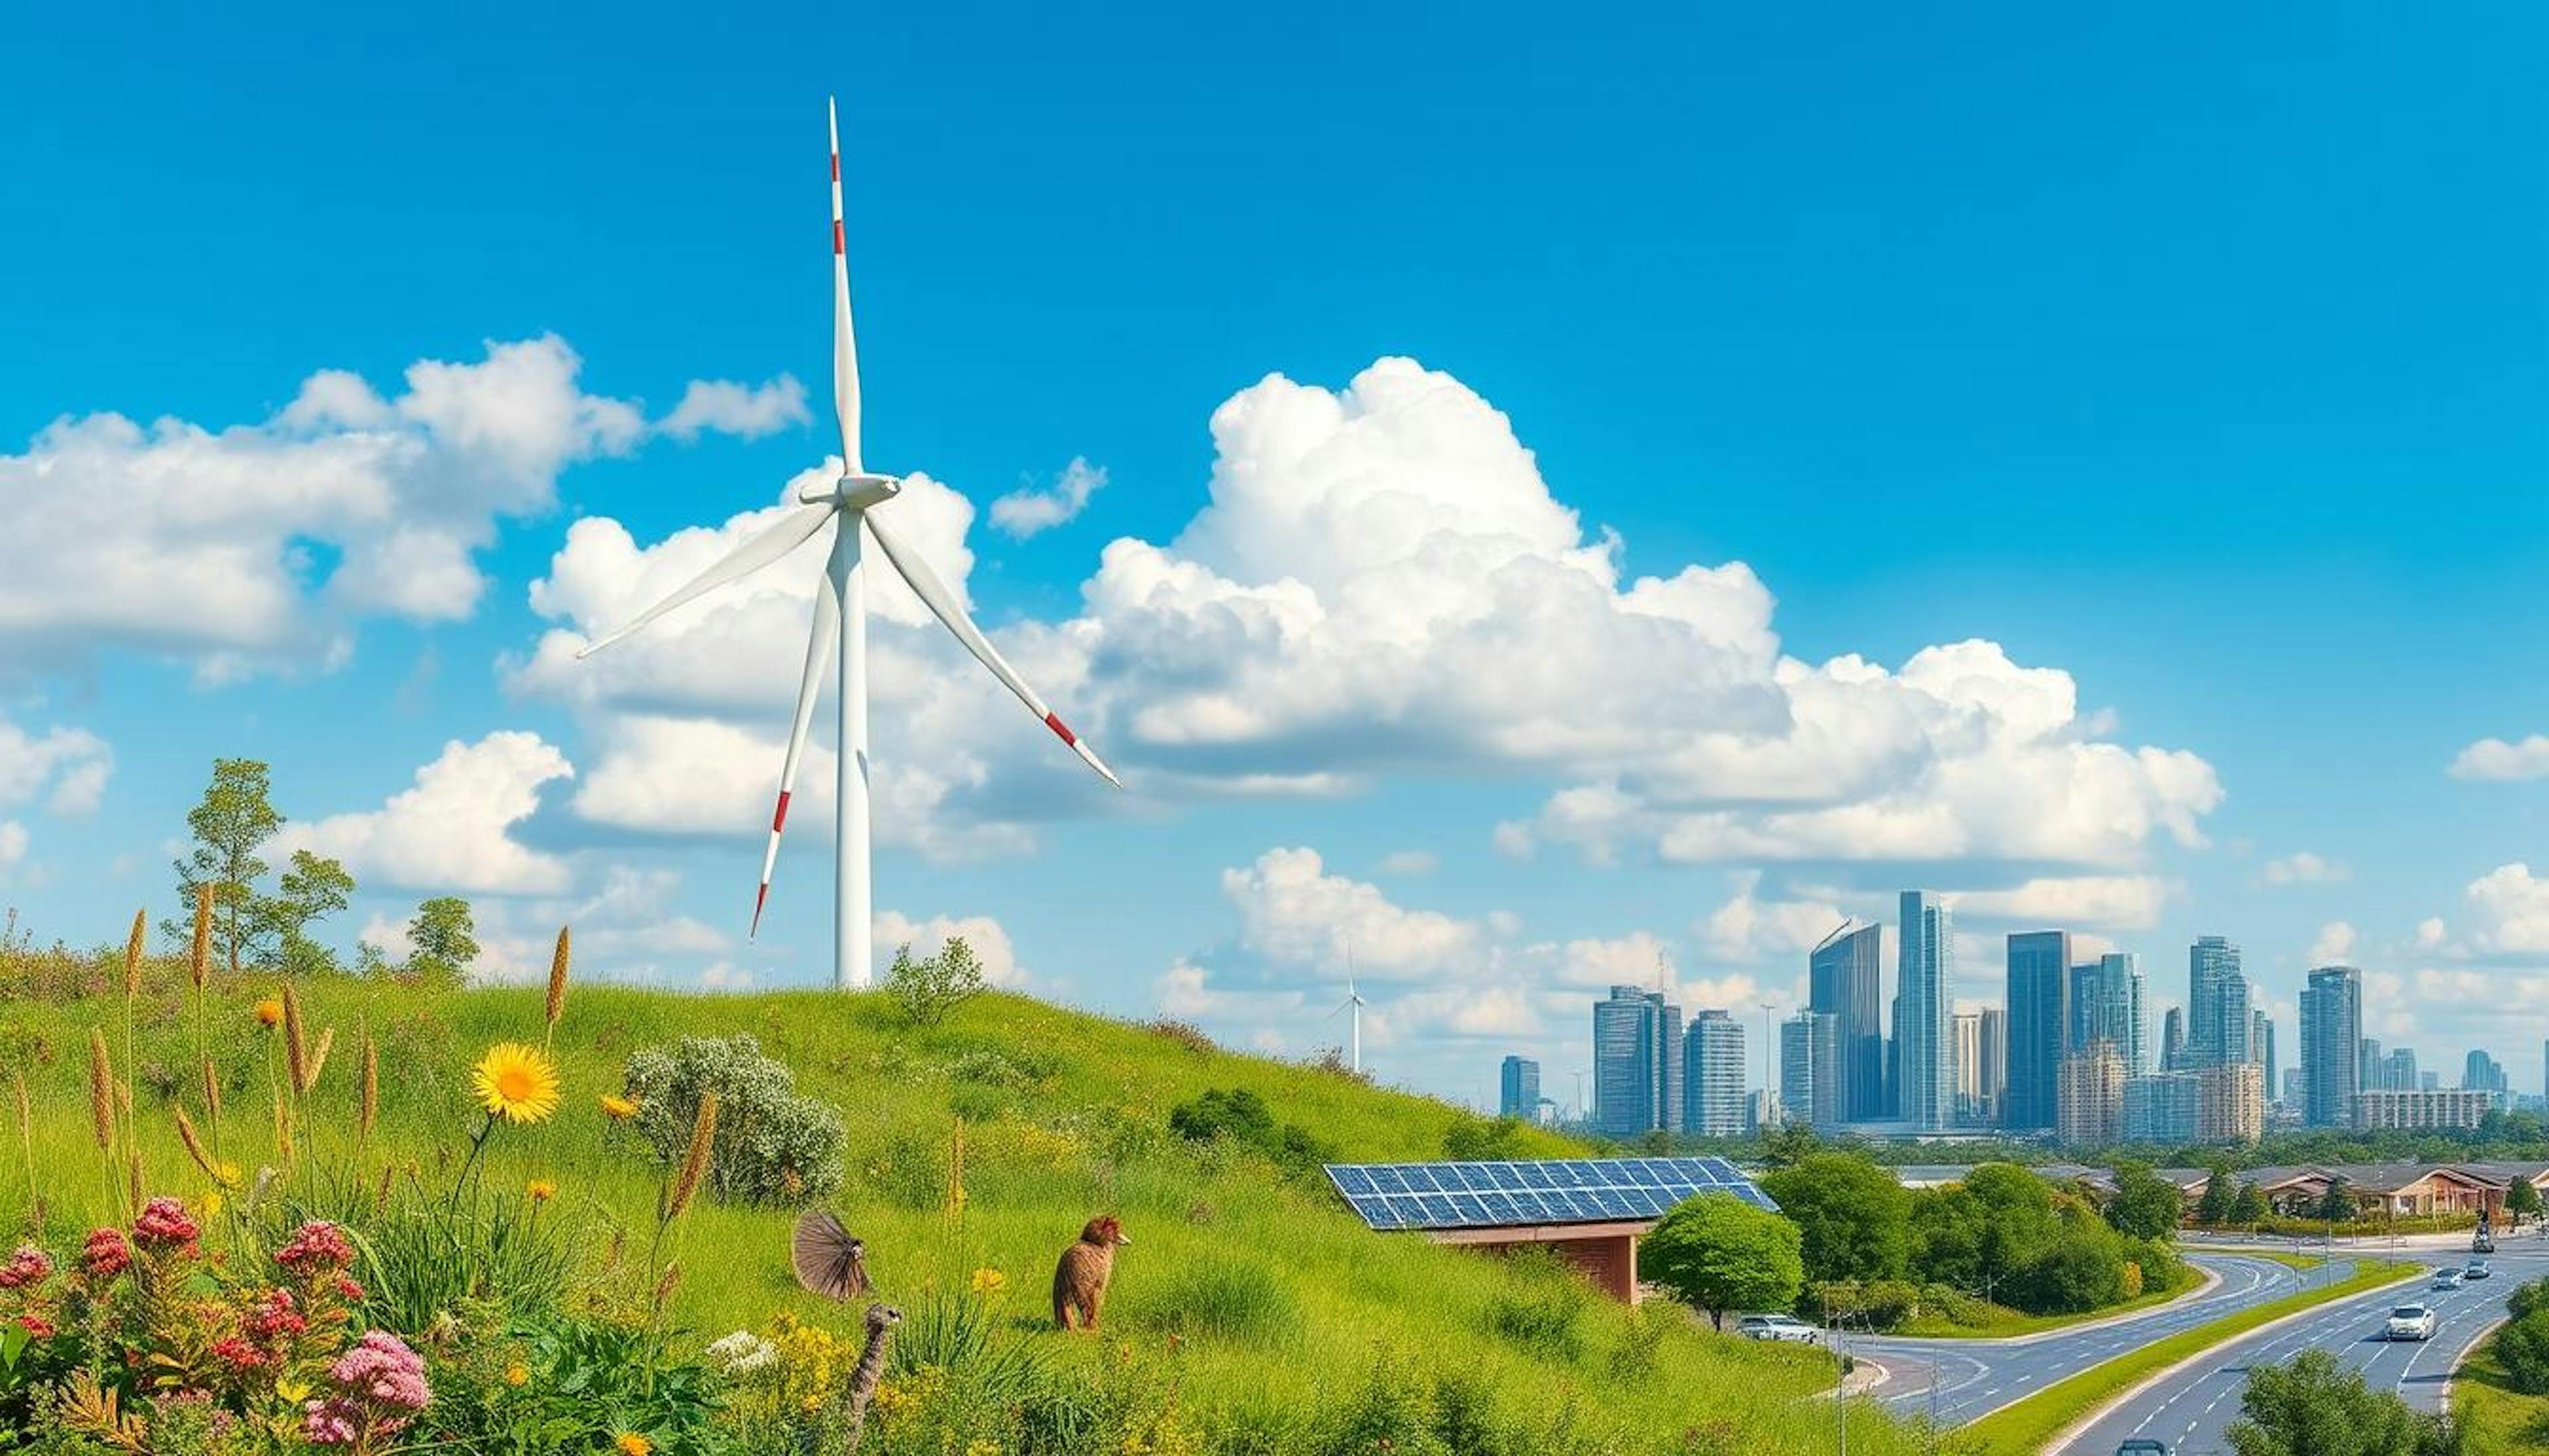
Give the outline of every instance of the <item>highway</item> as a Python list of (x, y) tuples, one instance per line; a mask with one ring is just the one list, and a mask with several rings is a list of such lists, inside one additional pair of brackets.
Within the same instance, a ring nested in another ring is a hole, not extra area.
[[(2341, 1301), (2294, 1321), (2225, 1343), (2181, 1373), (2126, 1401), (2064, 1447), (2072, 1456), (2110, 1456), (2122, 1441), (2135, 1436), (2162, 1441), (2174, 1456), (2211, 1456), (2231, 1451), (2223, 1431), (2238, 1415), (2247, 1370), (2254, 1364), (2287, 1362), (2305, 1350), (2321, 1347), (2364, 1374), (2375, 1389), (2394, 1391), (2421, 1410), (2439, 1410), (2450, 1370), (2492, 1322), (2504, 1315), (2504, 1304), (2515, 1286), (2549, 1273), (2549, 1243), (2529, 1236), (2505, 1239), (2489, 1259), (2493, 1277), (2450, 1292), (2431, 1291), (2423, 1279)], [(2432, 1341), (2390, 1342), (2379, 1337), (2389, 1310), (2409, 1303), (2428, 1303), (2440, 1313), (2440, 1329)], [(2427, 1271), (2469, 1258), (2465, 1247), (2402, 1249), (2400, 1257), (2422, 1260)]]
[(2304, 1276), (2286, 1264), (2253, 1255), (2219, 1252), (2189, 1252), (2191, 1261), (2222, 1276), (2215, 1288), (2112, 1322), (2013, 1339), (1911, 1339), (1852, 1336), (1846, 1346), (1854, 1356), (1884, 1366), (1889, 1376), (1871, 1395), (1899, 1416), (1932, 1415), (1942, 1427), (1964, 1424), (2049, 1384), (2142, 1344), (2300, 1289)]

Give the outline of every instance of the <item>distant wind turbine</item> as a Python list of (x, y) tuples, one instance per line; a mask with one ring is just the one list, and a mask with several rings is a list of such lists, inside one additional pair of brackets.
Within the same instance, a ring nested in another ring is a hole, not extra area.
[(1361, 1071), (1360, 1043), (1360, 1017), (1362, 1008), (1367, 1004), (1366, 999), (1360, 996), (1353, 972), (1350, 945), (1346, 953), (1349, 970), (1349, 996), (1329, 1013), (1324, 1020), (1332, 1020), (1339, 1014), (1351, 1012), (1351, 1041), (1350, 1067), (1359, 1075)]
[(958, 596), (876, 511), (900, 494), (902, 480), (863, 470), (860, 390), (848, 287), (836, 109), (826, 103), (830, 125), (834, 401), (841, 445), (841, 472), (836, 480), (802, 494), (794, 510), (654, 605), (578, 652), (580, 659), (609, 646), (686, 602), (776, 563), (830, 525), (836, 526), (819, 590), (752, 919), (752, 935), (756, 936), (827, 659), (838, 653), (838, 713), (835, 986), (865, 987), (873, 978), (870, 814), (871, 803), (864, 558), (863, 541), (870, 535), (903, 582), (979, 662), (1091, 769), (1120, 789), (1121, 781), (1013, 670), (972, 620)]

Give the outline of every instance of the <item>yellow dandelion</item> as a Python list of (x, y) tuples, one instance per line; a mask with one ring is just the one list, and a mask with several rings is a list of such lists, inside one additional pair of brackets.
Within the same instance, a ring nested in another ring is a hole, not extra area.
[(254, 1015), (261, 1026), (271, 1029), (280, 1025), (284, 1018), (284, 1004), (279, 998), (268, 997), (258, 1000), (254, 1005)]
[(207, 1220), (218, 1218), (225, 1208), (225, 1201), (219, 1191), (207, 1191), (198, 1202), (198, 1208), (201, 1215)]
[(512, 1387), (519, 1388), (526, 1384), (529, 1378), (529, 1372), (523, 1363), (517, 1361), (508, 1366), (504, 1376), (505, 1382)]
[(559, 1104), (560, 1079), (554, 1064), (541, 1051), (521, 1044), (506, 1043), (492, 1047), (474, 1068), (473, 1085), (480, 1104), (490, 1114), (519, 1124), (542, 1122), (555, 1112)]
[(625, 1431), (618, 1434), (614, 1441), (614, 1449), (622, 1456), (649, 1456), (653, 1449), (651, 1441), (641, 1433), (633, 1431)]
[(971, 1277), (970, 1286), (973, 1293), (979, 1296), (986, 1296), (995, 1293), (1005, 1285), (1005, 1275), (996, 1268), (983, 1267), (974, 1271)]
[(639, 1103), (629, 1098), (614, 1094), (606, 1094), (599, 1099), (600, 1108), (612, 1121), (625, 1121), (635, 1116), (639, 1109)]
[(526, 1186), (526, 1193), (529, 1199), (536, 1203), (543, 1203), (554, 1197), (557, 1191), (557, 1185), (554, 1180), (543, 1178), (530, 1180)]

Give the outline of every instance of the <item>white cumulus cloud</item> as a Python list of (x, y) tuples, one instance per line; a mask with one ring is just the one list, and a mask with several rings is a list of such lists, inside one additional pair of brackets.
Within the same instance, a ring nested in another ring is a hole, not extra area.
[(1028, 973), (1019, 963), (1009, 934), (992, 916), (934, 916), (918, 920), (892, 909), (876, 914), (872, 923), (877, 959), (875, 970), (881, 982), (897, 950), (907, 946), (916, 959), (935, 956), (952, 939), (962, 938), (978, 959), (987, 982), (996, 987), (1015, 988), (1025, 985)]
[(2340, 881), (2349, 877), (2350, 871), (2347, 865), (2304, 850), (2285, 858), (2269, 860), (2262, 867), (2262, 877), (2267, 884), (2280, 886)]
[(693, 380), (672, 411), (656, 425), (663, 432), (683, 440), (695, 440), (704, 431), (714, 431), (751, 439), (808, 420), (803, 388), (792, 375), (784, 374), (757, 387), (724, 380)]
[(530, 732), (501, 730), (471, 744), (452, 740), (435, 760), (417, 771), (413, 786), (390, 797), (380, 808), (285, 825), (271, 845), (278, 856), (304, 849), (342, 862), (360, 882), (437, 892), (555, 895), (570, 888), (571, 872), (563, 860), (531, 850), (512, 837), (512, 830), (537, 810), (539, 786), (553, 779), (572, 777), (575, 771), (561, 752)]
[(2478, 780), (2519, 780), (2549, 777), (2549, 734), (2532, 734), (2516, 742), (2496, 738), (2481, 739), (2464, 748), (2447, 771), (2455, 777)]
[(1075, 456), (1049, 488), (1020, 490), (994, 500), (989, 511), (993, 527), (1020, 540), (1075, 519), (1085, 508), (1091, 496), (1106, 483), (1106, 471)]

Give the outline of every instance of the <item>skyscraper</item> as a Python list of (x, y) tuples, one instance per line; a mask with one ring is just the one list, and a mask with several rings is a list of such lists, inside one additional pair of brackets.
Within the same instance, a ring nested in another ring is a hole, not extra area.
[(2271, 1090), (2277, 1087), (2277, 1064), (2274, 1028), (2272, 1018), (2264, 1008), (2257, 1008), (2252, 1013), (2250, 1047), (2251, 1059), (2261, 1068), (2261, 1086), (2268, 1090), (2267, 1095), (2271, 1101)]
[(2478, 1090), (2495, 1094), (2498, 1107), (2502, 1108), (2507, 1102), (2508, 1081), (2504, 1068), (2487, 1051), (2474, 1048), (2467, 1053), (2462, 1088), (2466, 1090)]
[(1960, 1125), (1971, 1126), (1978, 1121), (1980, 1105), (1980, 1013), (1955, 1013), (1951, 1018), (1950, 1051), (1956, 1119)]
[(2159, 1070), (2170, 1071), (2186, 1069), (2187, 1057), (2186, 1052), (2185, 1018), (2182, 1008), (2172, 1006), (2167, 1009), (2164, 1016)]
[(1979, 1057), (1980, 1061), (1979, 1094), (1982, 1101), (1982, 1118), (1988, 1123), (1998, 1124), (2006, 1087), (2008, 1017), (2004, 1008), (1986, 1007), (1981, 1014)]
[(1499, 1111), (1501, 1116), (1529, 1121), (1536, 1120), (1541, 1096), (1541, 1070), (1538, 1061), (1509, 1053), (1503, 1059), (1500, 1071)]
[(2014, 1132), (2047, 1131), (2056, 1127), (2062, 1057), (2071, 1047), (2072, 1017), (2069, 1000), (2072, 977), (2069, 934), (2060, 930), (2008, 935), (2007, 940), (2007, 990), (2010, 1046), (2003, 1125)]
[(1781, 1025), (1780, 1094), (1784, 1112), (1790, 1119), (1802, 1119), (1819, 1132), (1835, 1128), (1844, 1121), (1844, 1084), (1839, 1016), (1808, 1009)]
[(1741, 1026), (1724, 1009), (1703, 1009), (1692, 1018), (1686, 1034), (1685, 1071), (1688, 1100), (1679, 1120), (1682, 1130), (1703, 1137), (1736, 1137), (1745, 1131), (1747, 1119), (1745, 1039)]
[(2204, 936), (2189, 948), (2189, 1014), (2186, 1054), (2193, 1066), (2238, 1063), (2254, 1059), (2250, 1046), (2252, 1007), (2250, 985), (2241, 972), (2240, 949), (2220, 936)]
[(2096, 1041), (2062, 1058), (2057, 1074), (2057, 1137), (2065, 1145), (2082, 1148), (2109, 1145), (2122, 1139), (2124, 1130), (2124, 1098), (2127, 1079), (2121, 1050), (2113, 1042)]
[(2193, 1072), (2197, 1085), (2197, 1116), (2194, 1140), (2206, 1142), (2255, 1142), (2262, 1137), (2264, 1118), (2262, 1067), (2252, 1061), (2223, 1063)]
[(2306, 1122), (2313, 1127), (2347, 1127), (2352, 1123), (2355, 1096), (2360, 1087), (2360, 1045), (2362, 1040), (2361, 973), (2355, 966), (2331, 965), (2311, 970), (2301, 1001), (2302, 1060), (2307, 1082)]
[(2197, 1073), (2180, 1071), (2128, 1077), (2124, 1089), (2124, 1138), (2129, 1141), (2173, 1146), (2195, 1141), (2199, 1078)]
[(1952, 1126), (1953, 1101), (1948, 1054), (1949, 1020), (1954, 1002), (1951, 914), (1935, 892), (1911, 890), (1902, 892), (1895, 1025), (1901, 1083), (1896, 1114), (1918, 1132), (1944, 1131)]
[(1850, 930), (1846, 925), (1810, 953), (1809, 1010), (1836, 1016), (1842, 1056), (1841, 1095), (1844, 1120), (1882, 1120), (1892, 1115), (1887, 1095), (1885, 1038), (1880, 1001), (1881, 926), (1872, 925)]
[(2115, 1042), (2125, 1058), (2129, 1075), (2147, 1072), (2145, 987), (2135, 955), (2110, 953), (2095, 961), (2074, 966), (2071, 971), (2069, 1046), (2078, 1047), (2101, 1038)]
[(1608, 999), (1594, 1003), (1595, 1129), (1605, 1135), (1627, 1139), (1657, 1129), (1678, 1128), (1682, 1120), (1680, 1009), (1665, 1002), (1661, 992), (1614, 984)]

